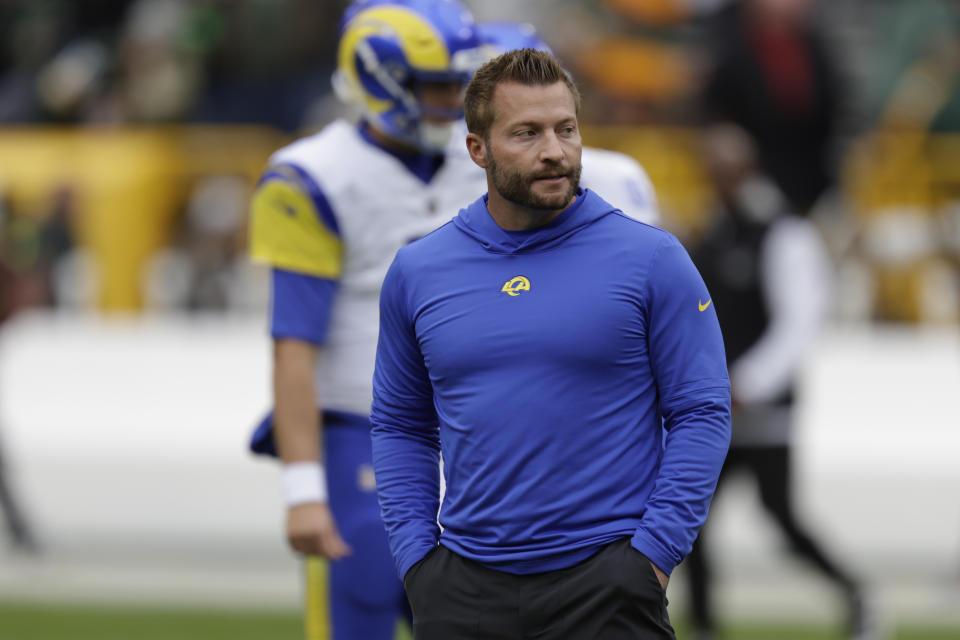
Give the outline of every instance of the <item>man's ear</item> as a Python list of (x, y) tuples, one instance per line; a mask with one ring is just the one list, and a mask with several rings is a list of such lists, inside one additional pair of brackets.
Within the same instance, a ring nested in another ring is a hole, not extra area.
[(480, 167), (486, 169), (487, 167), (487, 160), (486, 145), (482, 137), (474, 133), (468, 133), (466, 140), (466, 144), (468, 152), (472, 160)]

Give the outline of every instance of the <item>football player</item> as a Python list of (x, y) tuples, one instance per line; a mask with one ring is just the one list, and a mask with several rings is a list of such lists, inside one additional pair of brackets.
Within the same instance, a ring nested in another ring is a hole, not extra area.
[[(462, 117), (462, 90), (478, 64), (479, 44), (472, 15), (455, 0), (365, 0), (349, 5), (342, 20), (334, 86), (338, 95), (360, 111), (359, 124), (339, 120), (273, 154), (251, 201), (251, 257), (272, 267), (271, 334), (273, 341), (274, 410), (255, 432), (253, 450), (278, 455), (283, 464), (282, 481), (287, 510), (286, 534), (292, 548), (308, 557), (307, 636), (326, 637), (324, 629), (328, 614), (334, 640), (377, 640), (393, 638), (398, 618), (409, 615), (406, 598), (389, 551), (375, 491), (369, 430), (372, 378), (378, 330), (378, 298), (384, 275), (398, 248), (449, 221), (457, 211), (486, 190), (485, 176), (465, 154), (463, 138), (451, 139), (456, 124)], [(318, 558), (329, 560), (327, 599), (316, 591), (324, 564)], [(317, 608), (329, 600), (329, 613)]]

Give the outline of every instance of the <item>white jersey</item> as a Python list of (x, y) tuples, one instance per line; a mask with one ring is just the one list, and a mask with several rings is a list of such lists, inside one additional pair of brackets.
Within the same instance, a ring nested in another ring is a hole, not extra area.
[[(379, 289), (395, 254), (401, 247), (443, 225), (486, 190), (485, 172), (473, 163), (466, 153), (451, 152), (428, 184), (419, 179), (395, 157), (365, 141), (355, 125), (341, 120), (328, 125), (319, 133), (293, 143), (272, 155), (271, 166), (293, 165), (302, 169), (319, 187), (332, 210), (338, 229), (339, 264), (311, 267), (277, 259), (278, 252), (264, 251), (253, 255), (275, 266), (339, 280), (325, 342), (319, 350), (316, 372), (317, 401), (325, 409), (368, 415), (372, 397), (372, 383), (378, 331)], [(316, 250), (330, 253), (319, 241)]]
[(648, 176), (640, 164), (632, 157), (620, 152), (590, 147), (582, 147), (582, 164), (581, 185), (595, 192), (610, 204), (620, 209), (629, 216), (642, 222), (656, 226), (661, 222), (654, 189)]

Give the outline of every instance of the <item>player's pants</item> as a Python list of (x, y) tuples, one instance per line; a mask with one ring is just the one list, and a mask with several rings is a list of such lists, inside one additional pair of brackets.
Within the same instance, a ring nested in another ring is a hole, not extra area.
[[(324, 449), (329, 491), (329, 503), (341, 536), (353, 550), (353, 555), (329, 564), (328, 574), (330, 615), (334, 640), (393, 640), (398, 619), (409, 618), (407, 601), (389, 549), (376, 495), (373, 476), (371, 442), (368, 429), (327, 422), (324, 431)], [(317, 619), (316, 610), (326, 606), (324, 589), (317, 589), (318, 581), (309, 579), (311, 570), (308, 566), (307, 613), (308, 628), (318, 626), (309, 622)]]
[[(730, 475), (738, 470), (745, 470), (755, 477), (763, 506), (779, 525), (793, 551), (801, 557), (806, 559), (837, 584), (852, 598), (857, 590), (856, 582), (840, 567), (814, 539), (799, 521), (793, 507), (792, 488), (791, 450), (788, 445), (779, 444), (767, 446), (732, 446), (727, 455), (718, 483), (716, 495), (720, 493)], [(684, 562), (689, 576), (692, 621), (695, 629), (712, 632), (716, 627), (711, 588), (712, 580), (708, 555), (709, 545), (706, 541), (710, 522), (709, 518)]]
[(415, 640), (561, 640), (584, 639), (599, 640), (676, 639), (667, 612), (666, 596), (648, 559), (629, 544), (625, 537), (606, 546), (593, 556), (567, 569), (527, 575), (515, 575), (490, 569), (439, 546), (408, 571), (404, 580), (413, 610)]

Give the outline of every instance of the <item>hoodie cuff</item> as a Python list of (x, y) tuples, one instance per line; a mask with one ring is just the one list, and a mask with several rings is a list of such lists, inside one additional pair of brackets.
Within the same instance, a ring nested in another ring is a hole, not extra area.
[(638, 530), (633, 536), (631, 540), (631, 546), (642, 553), (650, 560), (661, 570), (669, 576), (678, 563), (670, 552), (644, 530)]

